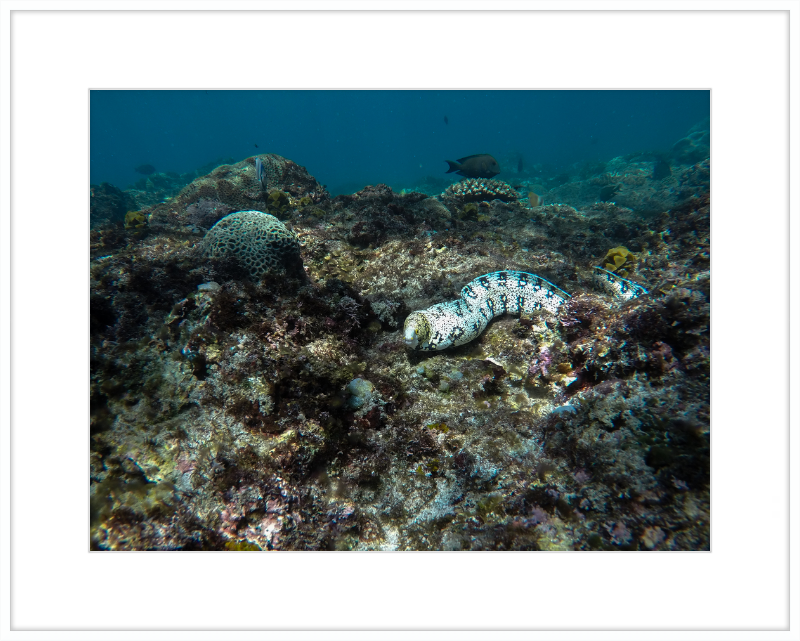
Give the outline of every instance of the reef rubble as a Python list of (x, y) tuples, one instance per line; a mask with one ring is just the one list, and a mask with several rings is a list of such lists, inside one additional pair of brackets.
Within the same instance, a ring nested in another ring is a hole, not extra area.
[[(302, 166), (274, 154), (261, 155), (269, 183), (263, 190), (255, 171), (255, 156), (213, 169), (158, 202), (138, 203), (142, 223), (126, 228), (119, 214), (136, 196), (96, 190), (110, 214), (98, 215), (91, 231), (91, 471), (91, 548), (103, 550), (708, 550), (710, 545), (710, 289), (708, 159), (699, 160), (682, 147), (667, 177), (653, 171), (653, 161), (614, 159), (598, 173), (543, 189), (546, 205), (530, 207), (523, 196), (476, 199), (474, 184), (467, 198), (451, 187), (445, 197), (372, 185), (350, 195), (332, 197)], [(459, 297), (460, 288), (474, 277), (499, 270), (534, 272), (572, 295), (558, 310), (497, 317), (472, 343), (436, 352), (411, 351), (404, 344), (402, 326), (409, 312)], [(257, 210), (274, 215), (297, 238), (302, 268), (278, 266), (258, 279), (234, 258), (206, 255), (202, 240), (212, 226), (231, 212)], [(648, 294), (621, 304), (593, 286), (593, 267), (605, 264), (646, 287)], [(593, 193), (614, 182), (625, 182), (616, 200), (598, 200)], [(492, 180), (493, 193), (515, 189)]]

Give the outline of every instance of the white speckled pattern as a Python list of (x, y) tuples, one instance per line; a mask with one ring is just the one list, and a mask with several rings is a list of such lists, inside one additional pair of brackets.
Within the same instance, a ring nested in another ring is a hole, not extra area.
[(426, 351), (434, 351), (464, 344), (473, 340), (482, 333), (491, 319), (507, 312), (531, 311), (543, 308), (555, 312), (570, 295), (543, 278), (530, 273), (514, 271), (500, 271), (481, 276), (468, 283), (461, 291), (461, 299), (434, 305), (425, 310), (412, 312), (407, 318), (404, 325), (404, 336), (406, 344), (413, 348)]
[[(478, 337), (493, 318), (502, 314), (537, 310), (542, 308), (554, 312), (571, 296), (548, 281), (534, 274), (516, 271), (498, 271), (478, 277), (462, 288), (460, 299), (434, 305), (424, 310), (414, 311), (406, 318), (404, 326), (404, 340), (409, 347), (425, 351), (436, 351), (467, 343)], [(648, 293), (644, 287), (599, 267), (595, 267), (595, 283), (604, 291), (621, 300), (630, 300)]]
[(631, 300), (649, 292), (640, 285), (617, 275), (600, 267), (595, 267), (594, 278), (596, 285), (602, 290), (617, 298), (624, 300)]

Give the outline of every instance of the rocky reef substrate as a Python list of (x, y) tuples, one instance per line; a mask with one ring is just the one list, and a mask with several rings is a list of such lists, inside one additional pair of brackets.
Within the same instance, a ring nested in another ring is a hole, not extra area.
[[(380, 184), (335, 199), (298, 164), (270, 153), (260, 157), (269, 172), (263, 185), (255, 174), (255, 157), (215, 168), (157, 204), (140, 205), (133, 225), (120, 218), (134, 196), (99, 189), (91, 246), (91, 546), (103, 550), (472, 550), (709, 550), (709, 228), (708, 161), (686, 154), (683, 164), (672, 158), (669, 176), (635, 159), (605, 165), (602, 172), (553, 186), (547, 205), (530, 207), (522, 188), (519, 199), (461, 199), (452, 188), (445, 198), (417, 192), (397, 193)], [(573, 295), (559, 311), (498, 318), (471, 344), (435, 353), (410, 352), (403, 343), (402, 324), (408, 312), (458, 297), (461, 286), (475, 277), (502, 268), (538, 273)], [(221, 217), (240, 210), (260, 210), (277, 216), (299, 240), (303, 269), (268, 272), (257, 281), (235, 260), (208, 259), (201, 250), (203, 236)], [(616, 268), (651, 292), (622, 305), (592, 287), (592, 267), (619, 254)], [(597, 199), (601, 188), (623, 182), (614, 199)]]

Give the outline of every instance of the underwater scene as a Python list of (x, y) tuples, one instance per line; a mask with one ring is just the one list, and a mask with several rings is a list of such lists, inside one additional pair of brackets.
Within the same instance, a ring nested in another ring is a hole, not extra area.
[(526, 550), (649, 551), (710, 550), (710, 91), (229, 91), (92, 91), (90, 95), (90, 550), (282, 550)]

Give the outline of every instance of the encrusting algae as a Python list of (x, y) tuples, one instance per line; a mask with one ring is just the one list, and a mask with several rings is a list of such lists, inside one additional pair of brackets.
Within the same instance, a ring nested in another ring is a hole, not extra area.
[[(423, 193), (410, 188), (403, 195), (380, 183), (334, 198), (302, 166), (273, 153), (213, 167), (158, 203), (125, 205), (129, 215), (99, 216), (91, 234), (91, 547), (98, 550), (697, 550), (710, 548), (709, 525), (709, 206), (707, 161), (671, 162), (672, 175), (652, 183), (652, 163), (616, 159), (606, 164), (625, 185), (626, 202), (645, 202), (628, 175), (647, 182), (647, 207), (661, 212), (646, 216), (633, 207), (596, 200), (599, 177), (536, 176), (547, 205), (520, 198), (534, 183), (514, 187), (488, 178), (473, 178)], [(283, 244), (261, 257), (261, 241), (278, 233)], [(448, 300), (446, 328), (429, 311)], [(680, 181), (693, 196), (677, 202), (672, 185)], [(651, 292), (624, 276), (632, 272)]]

